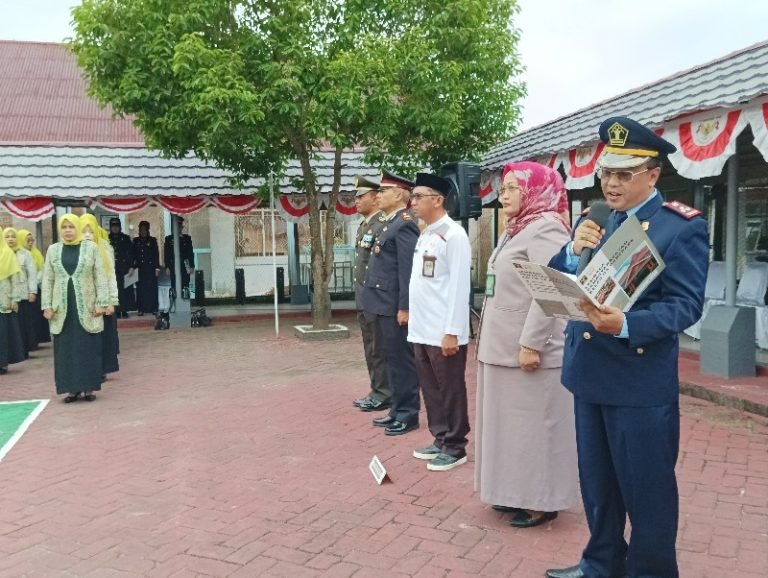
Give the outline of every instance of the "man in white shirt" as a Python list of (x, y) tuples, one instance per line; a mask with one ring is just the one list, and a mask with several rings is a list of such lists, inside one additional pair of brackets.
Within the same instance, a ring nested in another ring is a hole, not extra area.
[(471, 253), (468, 237), (463, 228), (448, 216), (444, 205), (451, 188), (450, 182), (438, 176), (419, 172), (411, 199), (413, 213), (427, 225), (416, 245), (409, 288), (410, 315), (408, 328), (408, 340), (414, 344), (417, 371), (426, 407), (429, 429), (434, 438), (432, 445), (414, 451), (414, 457), (428, 461), (427, 468), (434, 471), (447, 471), (466, 462), (467, 435), (470, 430), (468, 414), (465, 375), (467, 348), (469, 337), (469, 309)]

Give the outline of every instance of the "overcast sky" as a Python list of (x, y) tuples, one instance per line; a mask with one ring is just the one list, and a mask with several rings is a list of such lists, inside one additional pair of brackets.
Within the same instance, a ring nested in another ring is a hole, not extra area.
[[(524, 104), (522, 128), (529, 128), (645, 84), (768, 39), (768, 3), (764, 0), (570, 0), (518, 0), (522, 10), (516, 22), (522, 34), (519, 50), (527, 72), (523, 75), (529, 89)], [(47, 41), (60, 41), (71, 34), (69, 9), (78, 2), (71, 0), (0, 0), (0, 39)]]

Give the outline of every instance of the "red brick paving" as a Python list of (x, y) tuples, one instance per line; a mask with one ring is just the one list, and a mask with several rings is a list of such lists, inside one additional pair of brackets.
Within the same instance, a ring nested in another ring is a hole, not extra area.
[[(566, 511), (550, 526), (515, 531), (473, 494), (471, 465), (446, 473), (427, 472), (423, 461), (409, 457), (413, 448), (429, 441), (427, 430), (389, 439), (349, 402), (365, 392), (359, 337), (344, 342), (304, 343), (294, 340), (286, 324), (283, 339), (274, 338), (270, 320), (183, 331), (128, 330), (122, 333), (121, 372), (109, 380), (96, 402), (65, 405), (55, 399), (0, 465), (0, 577), (159, 577), (353, 576), (357, 578), (388, 576), (440, 577), (485, 576), (541, 577), (546, 568), (576, 562), (587, 535), (582, 510)], [(684, 396), (680, 462), (681, 522), (678, 545), (682, 577), (768, 577), (768, 420)], [(49, 397), (53, 392), (50, 350), (44, 350), (0, 380), (3, 400)], [(377, 487), (366, 467), (374, 452), (383, 460), (395, 483)], [(473, 390), (475, 366), (467, 372)]]

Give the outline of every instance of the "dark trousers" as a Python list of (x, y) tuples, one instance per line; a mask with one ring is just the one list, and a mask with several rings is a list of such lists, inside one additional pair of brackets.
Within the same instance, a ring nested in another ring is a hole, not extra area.
[[(575, 397), (575, 412), (579, 470), (583, 501), (591, 535), (580, 564), (586, 578), (622, 577), (637, 578), (678, 578), (675, 546), (678, 523), (678, 492), (674, 469), (679, 449), (679, 405), (675, 404), (653, 407), (631, 407), (598, 405), (585, 402)], [(628, 514), (631, 524), (631, 537), (628, 547), (624, 539), (625, 521)]]
[(441, 347), (419, 344), (414, 344), (414, 351), (419, 382), (421, 386), (427, 413), (428, 427), (435, 440), (435, 444), (443, 453), (460, 458), (466, 456), (467, 435), (470, 430), (465, 376), (467, 345), (461, 346), (457, 354), (447, 357), (443, 356)]
[(367, 396), (380, 402), (391, 403), (391, 391), (388, 380), (386, 363), (383, 351), (383, 339), (376, 315), (358, 310), (357, 315), (362, 335), (365, 357), (370, 379), (370, 392)]
[(412, 344), (407, 341), (408, 328), (397, 323), (396, 317), (377, 315), (377, 322), (381, 331), (383, 347), (387, 368), (388, 381), (390, 385), (392, 397), (392, 405), (389, 415), (395, 420), (408, 424), (417, 424), (419, 420), (420, 403), (418, 378), (416, 373), (414, 356)]

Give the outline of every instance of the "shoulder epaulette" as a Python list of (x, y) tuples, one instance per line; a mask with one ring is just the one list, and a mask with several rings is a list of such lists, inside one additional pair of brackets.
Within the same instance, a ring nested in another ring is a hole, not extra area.
[(668, 201), (663, 204), (664, 207), (687, 219), (691, 219), (702, 214), (700, 210), (696, 209), (678, 201)]

